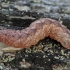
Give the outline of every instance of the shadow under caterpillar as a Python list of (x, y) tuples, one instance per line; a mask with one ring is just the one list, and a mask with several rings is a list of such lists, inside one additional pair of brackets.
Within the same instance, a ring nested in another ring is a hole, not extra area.
[(10, 46), (16, 47), (19, 48), (27, 48), (38, 43), (38, 42), (46, 37), (49, 37), (61, 43), (62, 46), (68, 49), (70, 49), (70, 32), (65, 26), (61, 24), (57, 21), (49, 18), (43, 18), (38, 20), (37, 20), (30, 24), (30, 26), (26, 28), (21, 30), (17, 30), (11, 29), (0, 30), (0, 42), (2, 42), (7, 45)]

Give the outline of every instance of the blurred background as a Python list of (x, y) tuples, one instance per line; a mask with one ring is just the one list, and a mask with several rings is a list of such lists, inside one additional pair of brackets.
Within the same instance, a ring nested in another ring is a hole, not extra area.
[[(0, 21), (2, 24), (2, 26), (4, 21), (5, 21), (4, 25), (7, 26), (5, 25), (12, 26), (10, 25), (20, 26), (24, 27), (24, 24), (27, 24), (28, 22), (26, 22), (27, 19), (29, 21), (29, 25), (32, 21), (33, 21), (40, 18), (46, 17), (55, 19), (59, 21), (65, 25), (70, 29), (70, 22), (69, 24), (70, 20), (70, 0), (0, 0), (0, 20), (3, 20), (1, 21)], [(21, 21), (21, 24), (19, 25), (20, 20), (24, 20), (25, 22)], [(17, 20), (18, 22), (15, 21)], [(16, 25), (15, 23), (16, 22)]]

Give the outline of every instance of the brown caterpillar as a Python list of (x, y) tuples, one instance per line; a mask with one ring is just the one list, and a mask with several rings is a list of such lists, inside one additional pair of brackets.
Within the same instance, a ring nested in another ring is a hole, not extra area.
[(14, 30), (10, 29), (0, 30), (0, 41), (6, 44), (6, 45), (15, 47), (26, 48), (31, 47), (29, 46), (34, 45), (38, 43), (38, 42), (46, 37), (49, 37), (61, 43), (62, 46), (68, 49), (70, 49), (70, 32), (65, 26), (61, 24), (57, 21), (52, 19), (47, 18), (43, 18), (38, 20), (37, 20), (30, 24), (30, 26), (24, 29), (20, 30)]

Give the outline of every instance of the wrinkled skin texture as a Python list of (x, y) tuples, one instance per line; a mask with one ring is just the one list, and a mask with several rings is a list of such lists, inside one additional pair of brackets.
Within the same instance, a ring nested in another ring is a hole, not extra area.
[(61, 43), (62, 46), (68, 49), (70, 49), (70, 32), (65, 26), (61, 24), (57, 21), (52, 19), (47, 18), (44, 18), (37, 20), (30, 24), (30, 26), (24, 29), (20, 30), (14, 30), (10, 29), (0, 30), (0, 41), (9, 46), (11, 46), (19, 48), (27, 48), (38, 43), (38, 42), (46, 37), (49, 37)]

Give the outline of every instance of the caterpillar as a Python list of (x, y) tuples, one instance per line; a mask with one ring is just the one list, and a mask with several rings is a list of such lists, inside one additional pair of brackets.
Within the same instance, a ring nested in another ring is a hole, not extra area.
[(50, 38), (55, 40), (61, 43), (62, 46), (68, 49), (70, 49), (70, 32), (65, 26), (61, 24), (57, 21), (49, 18), (42, 18), (40, 19), (35, 21), (30, 24), (30, 26), (26, 28), (21, 30), (9, 29), (4, 29), (0, 30), (0, 42), (2, 42), (7, 45), (10, 46), (12, 46), (18, 48), (28, 48), (33, 45), (37, 44), (38, 42), (46, 37), (50, 37)]

